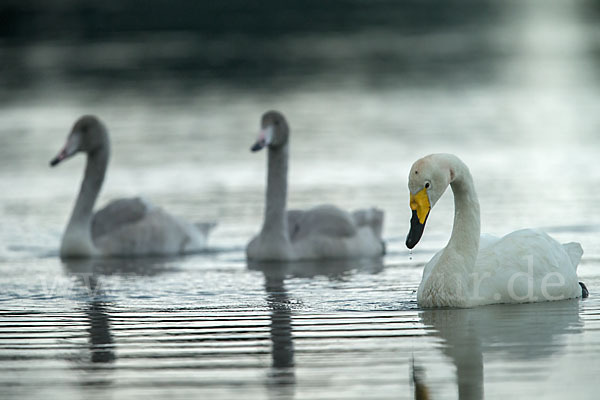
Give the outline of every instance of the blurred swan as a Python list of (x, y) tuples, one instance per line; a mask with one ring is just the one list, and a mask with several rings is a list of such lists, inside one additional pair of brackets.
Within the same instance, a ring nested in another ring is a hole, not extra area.
[(276, 260), (291, 261), (298, 260), (377, 257), (385, 253), (381, 235), (384, 215), (382, 211), (375, 208), (360, 210), (350, 213), (331, 205), (322, 205), (306, 210), (286, 210), (288, 157), (289, 149), (289, 129), (285, 118), (280, 112), (270, 111), (262, 115), (261, 130), (258, 140), (250, 150), (257, 151), (268, 146), (268, 171), (265, 214), (262, 230), (247, 246), (246, 254), (249, 260)]
[(416, 161), (411, 168), (409, 177), (410, 205), (412, 212), (411, 227), (406, 240), (407, 247), (412, 249), (421, 238), (429, 212), (450, 185), (454, 194), (455, 206), (454, 224), (451, 237), (446, 247), (440, 251), (426, 264), (417, 295), (418, 304), (422, 307), (468, 307), (496, 303), (519, 303), (566, 299), (587, 296), (585, 285), (578, 283), (576, 271), (583, 252), (579, 243), (561, 244), (540, 230), (523, 229), (499, 238), (487, 235), (480, 237), (480, 208), (469, 168), (457, 157), (449, 154), (433, 154)]
[(205, 248), (207, 236), (214, 223), (191, 224), (169, 214), (163, 210), (138, 197), (115, 200), (94, 214), (93, 209), (104, 179), (109, 159), (110, 150), (108, 133), (103, 123), (96, 116), (86, 115), (78, 119), (71, 130), (64, 147), (49, 165), (54, 166), (80, 151), (87, 154), (87, 161), (83, 182), (69, 221), (61, 242), (60, 254), (62, 258), (102, 256), (130, 256), (171, 255), (194, 252)]

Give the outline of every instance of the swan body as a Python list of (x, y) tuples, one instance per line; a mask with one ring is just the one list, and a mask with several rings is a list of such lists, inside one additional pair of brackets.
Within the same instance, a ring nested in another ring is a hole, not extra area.
[(83, 182), (70, 219), (62, 238), (60, 252), (62, 258), (83, 257), (101, 257), (118, 256), (122, 257), (174, 255), (199, 251), (205, 248), (208, 234), (214, 224), (210, 223), (194, 225), (169, 214), (164, 210), (139, 197), (115, 200), (94, 214), (93, 208), (104, 180), (109, 158), (109, 142), (107, 130), (99, 119), (93, 116), (83, 116), (75, 123), (65, 146), (51, 162), (52, 167), (80, 151), (87, 153), (87, 163)]
[[(247, 248), (247, 255), (250, 260), (302, 260), (348, 258), (376, 257), (383, 254), (382, 243), (380, 237), (375, 232), (374, 226), (380, 226), (383, 218), (383, 213), (376, 209), (357, 210), (352, 213), (347, 212), (332, 205), (322, 205), (306, 210), (289, 210), (286, 215), (288, 222), (288, 235), (278, 235), (260, 234), (252, 239)], [(372, 214), (371, 219), (366, 219), (363, 214)]]
[(201, 251), (206, 248), (207, 237), (210, 230), (214, 225), (210, 223), (192, 225), (181, 219), (168, 213), (162, 208), (146, 202), (147, 207), (144, 213), (139, 215), (137, 219), (123, 221), (112, 218), (100, 218), (103, 212), (115, 206), (121, 206), (125, 204), (135, 204), (140, 202), (141, 198), (132, 198), (115, 200), (95, 214), (93, 221), (99, 224), (101, 219), (104, 225), (110, 225), (112, 229), (105, 232), (101, 235), (93, 235), (94, 244), (104, 254), (138, 256), (187, 254)]
[(382, 211), (375, 208), (359, 210), (350, 213), (331, 205), (322, 205), (306, 210), (287, 210), (286, 204), (287, 194), (287, 170), (289, 142), (289, 132), (286, 120), (281, 113), (272, 111), (263, 114), (261, 135), (251, 150), (256, 151), (268, 146), (268, 171), (265, 216), (261, 232), (251, 240), (246, 249), (247, 258), (251, 260), (291, 261), (324, 259), (365, 258), (383, 256), (384, 246), (381, 237), (384, 215)]
[(418, 305), (425, 308), (442, 307), (469, 307), (498, 303), (520, 303), (567, 299), (581, 297), (583, 293), (576, 273), (583, 251), (579, 243), (561, 244), (542, 231), (531, 229), (525, 229), (513, 232), (501, 238), (485, 235), (480, 236), (480, 217), (479, 206), (471, 175), (466, 165), (455, 156), (447, 154), (434, 154), (419, 160), (412, 166), (409, 178), (413, 216), (411, 220), (411, 229), (407, 238), (407, 247), (415, 247), (421, 236), (430, 210), (439, 199), (449, 185), (453, 189), (455, 201), (455, 214), (453, 230), (449, 243), (426, 264), (417, 294)]

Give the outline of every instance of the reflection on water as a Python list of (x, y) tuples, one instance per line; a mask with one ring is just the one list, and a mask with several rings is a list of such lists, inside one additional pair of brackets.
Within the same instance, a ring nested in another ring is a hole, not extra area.
[(267, 303), (271, 311), (271, 323), (270, 330), (272, 363), (270, 372), (268, 374), (267, 387), (274, 392), (272, 398), (294, 398), (294, 391), (296, 380), (294, 368), (294, 345), (292, 335), (293, 333), (291, 311), (283, 279), (276, 277), (271, 277), (265, 274), (265, 289), (267, 293)]
[[(575, 335), (583, 333), (583, 325), (578, 314), (579, 308), (579, 299), (558, 302), (536, 303), (516, 306), (512, 305), (498, 305), (481, 307), (473, 309), (453, 309), (427, 310), (420, 312), (421, 321), (427, 327), (432, 328), (430, 333), (444, 340), (442, 350), (452, 361), (456, 367), (456, 377), (459, 399), (464, 400), (484, 399), (484, 360), (489, 358), (494, 353), (500, 353), (506, 362), (521, 360), (534, 363), (538, 370), (545, 368), (542, 360), (562, 351), (564, 345), (564, 334)], [(519, 380), (527, 380), (523, 375)]]
[(97, 271), (99, 260), (71, 260), (63, 262), (63, 266), (67, 275), (73, 277), (75, 281), (74, 290), (78, 293), (83, 304), (78, 308), (83, 312), (87, 326), (85, 330), (87, 338), (87, 344), (86, 355), (73, 358), (73, 369), (86, 373), (87, 377), (78, 383), (84, 388), (93, 387), (103, 388), (110, 387), (114, 381), (111, 373), (116, 359), (116, 346), (111, 331), (111, 323), (109, 315), (112, 303), (106, 299), (101, 282), (102, 278)]
[(102, 275), (98, 273), (104, 263), (99, 260), (71, 260), (62, 262), (67, 274), (74, 277), (82, 294), (82, 298), (88, 303), (83, 308), (89, 322), (89, 327), (87, 331), (89, 334), (89, 349), (91, 356), (92, 365), (96, 363), (111, 363), (116, 360), (114, 340), (110, 331), (110, 319), (108, 314), (111, 306), (111, 302), (107, 300), (102, 288)]
[(92, 355), (91, 360), (94, 363), (109, 363), (115, 361), (114, 344), (113, 339), (110, 333), (110, 321), (107, 312), (107, 305), (99, 301), (91, 301), (87, 310), (86, 313), (90, 321), (90, 326), (89, 330), (90, 336), (90, 350)]
[(323, 276), (329, 279), (341, 279), (351, 273), (356, 272), (371, 274), (380, 273), (383, 269), (383, 259), (373, 260), (342, 260), (287, 262), (248, 262), (248, 269), (261, 271), (264, 275), (267, 296), (266, 301), (271, 311), (271, 324), (270, 329), (272, 365), (268, 375), (267, 384), (271, 398), (285, 399), (294, 398), (296, 381), (295, 371), (292, 317), (293, 305), (289, 298), (285, 285), (286, 278), (313, 278), (317, 276)]
[(376, 258), (372, 259), (342, 260), (335, 260), (317, 261), (313, 260), (292, 262), (259, 262), (248, 260), (247, 265), (249, 269), (263, 272), (267, 283), (267, 289), (269, 286), (269, 282), (281, 282), (282, 287), (285, 278), (297, 277), (298, 278), (312, 278), (318, 276), (322, 276), (331, 279), (341, 279), (354, 273), (376, 274), (381, 272), (384, 267), (383, 258)]

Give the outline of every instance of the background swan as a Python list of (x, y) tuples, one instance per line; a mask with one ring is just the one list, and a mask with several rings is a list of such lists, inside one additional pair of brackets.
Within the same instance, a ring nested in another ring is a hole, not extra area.
[(63, 236), (60, 251), (61, 257), (122, 256), (172, 255), (202, 250), (205, 246), (208, 234), (214, 223), (190, 224), (165, 212), (162, 208), (154, 206), (141, 198), (132, 198), (115, 200), (94, 214), (93, 209), (104, 179), (109, 159), (110, 150), (108, 133), (104, 125), (97, 117), (88, 115), (78, 119), (71, 130), (64, 147), (50, 163), (52, 167), (79, 152), (87, 153), (87, 162), (83, 182), (68, 224)]
[(268, 172), (264, 221), (261, 232), (251, 240), (246, 249), (248, 260), (285, 260), (289, 261), (315, 259), (356, 258), (381, 256), (384, 252), (384, 245), (381, 239), (381, 235), (384, 215), (382, 211), (374, 208), (361, 210), (349, 213), (331, 205), (320, 205), (308, 210), (286, 210), (288, 157), (289, 149), (289, 128), (286, 120), (280, 112), (270, 111), (262, 115), (261, 132), (257, 141), (252, 147), (251, 151), (258, 151), (265, 147), (268, 147)]
[(410, 206), (412, 210), (411, 228), (406, 240), (407, 247), (412, 249), (421, 238), (430, 211), (450, 184), (454, 195), (455, 213), (452, 235), (446, 247), (440, 251), (426, 264), (417, 295), (418, 304), (422, 307), (468, 307), (496, 303), (518, 303), (565, 299), (586, 296), (588, 291), (577, 280), (576, 269), (584, 252), (579, 243), (561, 244), (543, 232), (530, 229), (518, 230), (499, 239), (485, 234), (480, 242), (480, 209), (470, 170), (458, 157), (448, 154), (433, 154), (416, 161), (411, 168), (409, 176)]

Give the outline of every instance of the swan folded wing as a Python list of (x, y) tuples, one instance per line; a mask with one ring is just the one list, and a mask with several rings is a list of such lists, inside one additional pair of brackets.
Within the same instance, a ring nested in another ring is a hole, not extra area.
[(356, 228), (352, 216), (348, 213), (332, 205), (322, 205), (305, 211), (295, 210), (288, 211), (288, 227), (290, 235), (290, 239), (293, 241), (299, 240), (308, 236), (318, 234), (327, 236), (340, 238), (356, 236)]
[(570, 260), (562, 245), (543, 232), (531, 229), (525, 229), (510, 233), (488, 247), (481, 249), (477, 259), (477, 272), (503, 273), (508, 277), (516, 273), (532, 273), (534, 279), (541, 279), (546, 273), (563, 270), (572, 273), (572, 269)]
[(557, 299), (577, 297), (581, 293), (575, 271), (576, 265), (571, 264), (573, 260), (565, 247), (544, 232), (533, 229), (523, 229), (506, 235), (491, 245), (481, 249), (477, 259), (475, 271), (479, 294), (485, 298), (484, 303), (501, 302), (509, 303), (548, 300), (546, 292)]
[(132, 224), (143, 219), (147, 214), (151, 207), (146, 201), (141, 198), (138, 197), (134, 198), (130, 198), (114, 200), (106, 206), (94, 214), (91, 225), (92, 238), (95, 242), (99, 238), (109, 233), (117, 230), (124, 225)]
[(175, 255), (199, 250), (203, 245), (204, 238), (198, 235), (195, 228), (190, 226), (177, 218), (170, 215), (161, 208), (153, 206), (142, 219), (129, 223), (121, 224), (108, 235), (100, 237), (96, 240), (96, 245), (105, 255), (118, 256), (140, 256)]

